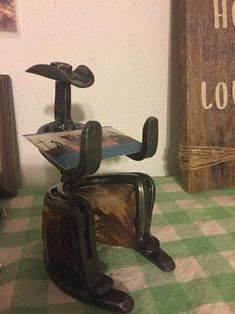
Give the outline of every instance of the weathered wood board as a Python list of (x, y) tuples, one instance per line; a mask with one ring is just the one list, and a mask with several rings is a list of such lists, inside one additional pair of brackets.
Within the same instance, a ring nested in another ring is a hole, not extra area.
[[(235, 1), (231, 0), (179, 0), (180, 16), (182, 74), (182, 97), (184, 104), (184, 115), (182, 120), (184, 121), (184, 133), (182, 141), (182, 145), (187, 147), (194, 146), (200, 147), (205, 146), (213, 146), (235, 148)], [(190, 192), (210, 190), (213, 189), (235, 187), (235, 160), (196, 170), (184, 169), (182, 172), (183, 180), (185, 189)]]
[(83, 195), (90, 203), (94, 211), (96, 236), (96, 240), (101, 243), (111, 245), (125, 247), (134, 248), (136, 239), (135, 216), (135, 206), (136, 202), (135, 197), (135, 192), (133, 188), (126, 184), (101, 184), (99, 185), (89, 186), (79, 189), (79, 194)]
[[(135, 192), (133, 188), (126, 184), (102, 184), (90, 186), (80, 187), (75, 193), (86, 199), (90, 204), (94, 213), (94, 220), (96, 241), (105, 244), (122, 247), (135, 248), (136, 240), (136, 230), (134, 225), (135, 219)], [(66, 206), (70, 206), (74, 202), (69, 202), (61, 200), (61, 205), (57, 202), (51, 201), (51, 196), (46, 195), (44, 202), (42, 227), (43, 231), (43, 238), (45, 253), (53, 259), (64, 260), (69, 264), (80, 255), (77, 251), (77, 241), (73, 241), (71, 234), (73, 229), (71, 220), (75, 219), (75, 223), (77, 222), (75, 214), (71, 214), (71, 210), (67, 211)], [(85, 225), (83, 230), (85, 238), (89, 228), (84, 220)], [(83, 206), (78, 210), (82, 212)], [(75, 228), (80, 228), (77, 224)], [(84, 244), (80, 243), (81, 247)]]
[(19, 182), (21, 178), (20, 179), (18, 148), (15, 122), (13, 101), (11, 80), (8, 75), (0, 75), (0, 197), (11, 196), (17, 194), (17, 182)]

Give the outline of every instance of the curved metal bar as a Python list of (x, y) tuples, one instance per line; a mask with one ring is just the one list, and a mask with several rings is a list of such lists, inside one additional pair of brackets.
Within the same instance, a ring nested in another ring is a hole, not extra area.
[(150, 232), (152, 217), (153, 208), (155, 203), (156, 194), (156, 190), (155, 185), (152, 178), (148, 175), (144, 173), (135, 173), (142, 176), (141, 177), (145, 180), (146, 184), (148, 187), (148, 209), (147, 214), (148, 216), (146, 220), (145, 231), (145, 233), (150, 233)]
[(157, 149), (158, 143), (158, 119), (155, 117), (149, 117), (146, 121), (143, 128), (142, 137), (142, 144), (140, 152), (139, 152), (132, 154), (126, 156), (130, 158), (137, 161), (143, 160), (143, 159), (152, 157), (155, 153)]

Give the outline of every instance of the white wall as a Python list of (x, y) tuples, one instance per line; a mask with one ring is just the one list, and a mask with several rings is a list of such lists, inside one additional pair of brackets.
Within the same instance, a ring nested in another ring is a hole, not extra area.
[(72, 88), (72, 95), (74, 120), (83, 122), (94, 119), (99, 121), (103, 125), (111, 125), (141, 140), (142, 125), (148, 116), (157, 116), (160, 124), (160, 134), (158, 152), (153, 158), (138, 162), (133, 161), (125, 157), (104, 161), (100, 171), (143, 171), (153, 176), (166, 174), (166, 162), (165, 158), (168, 142), (167, 130), (169, 41), (170, 0), (65, 0), (16, 0), (18, 32), (14, 33), (0, 32), (0, 73), (10, 75), (12, 79), (21, 160), (25, 186), (35, 186), (56, 183), (59, 177), (57, 172), (39, 153), (36, 149), (20, 135), (28, 133), (34, 133), (43, 124), (53, 120), (54, 81), (25, 72), (26, 69), (35, 64), (56, 61), (62, 61), (75, 65), (84, 64), (91, 68), (96, 78), (95, 84), (87, 89)]

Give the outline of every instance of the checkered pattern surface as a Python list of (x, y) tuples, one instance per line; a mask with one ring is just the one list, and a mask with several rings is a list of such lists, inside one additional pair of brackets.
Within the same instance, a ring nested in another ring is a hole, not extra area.
[[(129, 249), (98, 245), (98, 252), (101, 270), (113, 276), (116, 287), (128, 292), (135, 300), (135, 307), (132, 313), (144, 314), (205, 313), (225, 314), (235, 313), (235, 189), (219, 190), (210, 192), (190, 194), (183, 191), (176, 178), (169, 178), (163, 177), (154, 179), (157, 187), (157, 197), (152, 222), (152, 233), (160, 239), (162, 248), (166, 250), (174, 259), (176, 263), (176, 270), (170, 274), (161, 271), (137, 253)], [(3, 266), (0, 276), (0, 313), (29, 314), (91, 313), (100, 314), (110, 312), (87, 305), (71, 298), (63, 293), (49, 280), (44, 267), (42, 256), (41, 227), (41, 205), (45, 189), (29, 189), (19, 191), (18, 196), (10, 200), (1, 200), (0, 205), (6, 207), (8, 215), (6, 221), (0, 225), (0, 262)]]

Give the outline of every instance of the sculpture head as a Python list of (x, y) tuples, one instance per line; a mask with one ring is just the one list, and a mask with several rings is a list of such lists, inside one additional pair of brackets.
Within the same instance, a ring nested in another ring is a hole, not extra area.
[(41, 127), (38, 131), (38, 133), (52, 132), (59, 131), (71, 130), (80, 128), (84, 125), (73, 122), (71, 115), (71, 85), (82, 88), (90, 87), (94, 82), (95, 78), (92, 72), (88, 67), (84, 65), (79, 65), (74, 71), (71, 65), (63, 62), (53, 62), (49, 65), (45, 64), (38, 64), (31, 67), (25, 72), (27, 72), (35, 74), (49, 78), (56, 81), (55, 99), (54, 114), (55, 121), (46, 124)]

